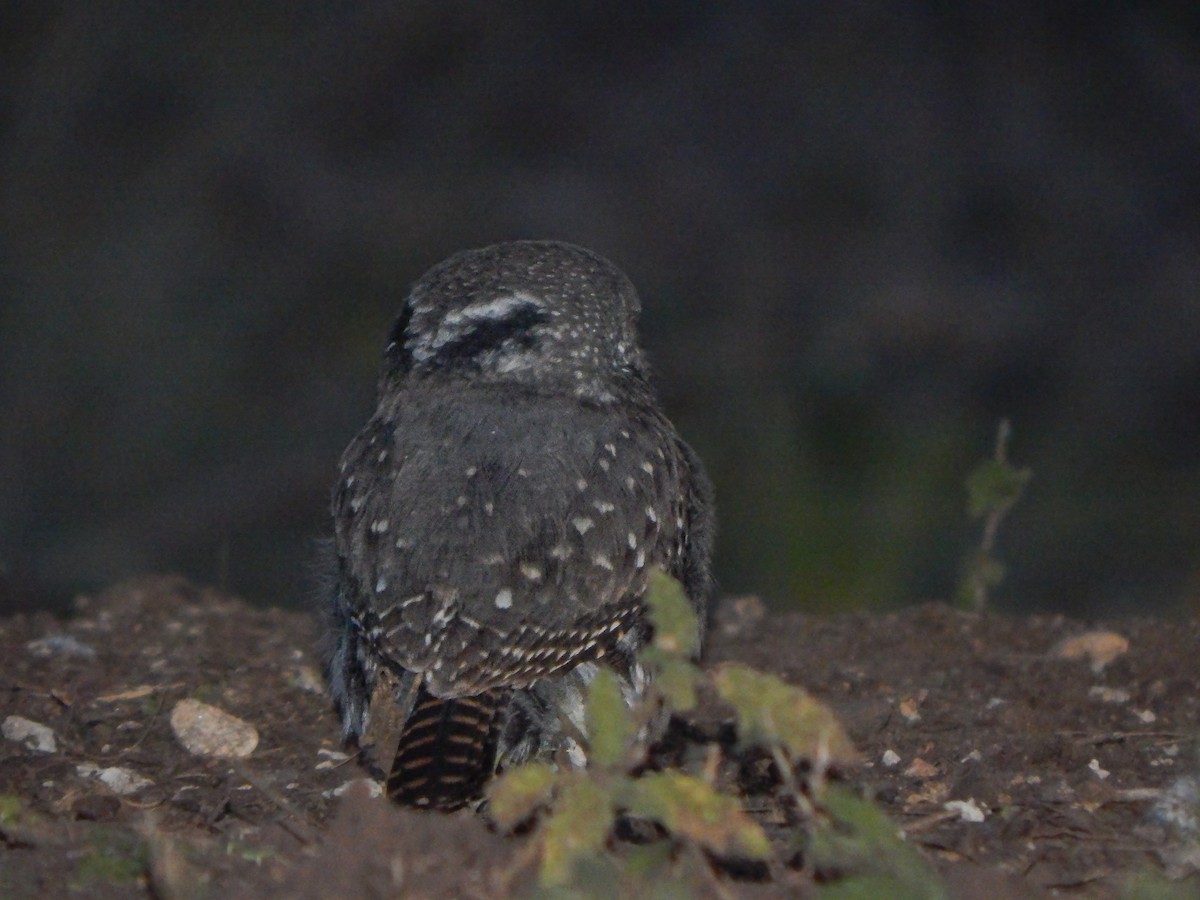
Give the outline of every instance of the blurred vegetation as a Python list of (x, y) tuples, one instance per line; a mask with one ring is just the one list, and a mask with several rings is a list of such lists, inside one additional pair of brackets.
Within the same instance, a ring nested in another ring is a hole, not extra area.
[[(646, 657), (651, 677), (646, 693), (631, 708), (626, 705), (615, 673), (603, 668), (589, 686), (586, 770), (537, 762), (509, 769), (489, 784), (487, 814), (502, 828), (530, 827), (529, 842), (514, 864), (513, 874), (533, 861), (537, 863), (539, 887), (550, 896), (708, 896), (723, 877), (720, 864), (759, 865), (760, 875), (795, 888), (801, 876), (793, 863), (800, 859), (805, 883), (820, 882), (820, 896), (941, 898), (946, 896), (933, 870), (878, 808), (844, 789), (826, 786), (826, 771), (855, 761), (855, 752), (834, 713), (804, 691), (742, 665), (723, 664), (711, 678), (691, 661), (698, 645), (697, 620), (679, 584), (661, 572), (652, 573), (647, 602), (655, 635)], [(773, 757), (792, 821), (783, 835), (777, 826), (773, 838), (745, 810), (747, 800), (718, 784), (718, 744), (689, 771), (670, 769), (647, 771), (649, 723), (692, 708), (700, 685), (712, 688), (736, 716), (738, 749), (756, 748)], [(630, 845), (613, 837), (623, 816), (641, 823), (644, 836)], [(804, 784), (796, 779), (799, 766), (805, 767)], [(675, 673), (664, 686), (663, 673)]]
[(367, 417), (383, 341), (407, 284), (448, 253), (500, 239), (554, 236), (594, 247), (627, 271), (645, 298), (645, 333), (667, 408), (713, 472), (720, 503), (719, 571), (724, 588), (818, 611), (950, 596), (976, 529), (961, 511), (961, 481), (1001, 415), (1020, 423), (1023, 462), (1039, 474), (1005, 528), (1006, 606), (1071, 612), (1166, 611), (1196, 603), (1200, 584), (1200, 303), (1200, 131), (1193, 102), (1200, 82), (1200, 12), (1184, 3), (922, 7), (749, 4), (529, 4), (520, 11), (445, 2), (162, 5), (132, 0), (115, 8), (67, 0), (0, 5), (0, 608), (67, 604), (72, 594), (137, 571), (175, 569), (268, 603), (301, 604), (315, 592), (311, 561), (339, 451)]
[(1007, 569), (994, 554), (1000, 524), (1020, 498), (1032, 476), (1031, 470), (1014, 468), (1008, 461), (1007, 450), (1011, 432), (1011, 423), (1005, 418), (999, 424), (993, 456), (975, 467), (966, 480), (969, 514), (983, 523), (979, 546), (968, 555), (959, 589), (959, 603), (979, 611), (988, 606), (990, 591), (1001, 584)]

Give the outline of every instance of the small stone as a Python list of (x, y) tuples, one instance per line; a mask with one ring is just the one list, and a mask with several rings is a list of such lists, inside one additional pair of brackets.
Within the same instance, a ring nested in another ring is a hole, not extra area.
[(1130, 692), (1126, 690), (1117, 688), (1112, 688), (1105, 686), (1096, 685), (1089, 688), (1089, 697), (1104, 703), (1119, 704), (1127, 703), (1131, 697)]
[(80, 641), (72, 635), (61, 633), (56, 633), (26, 643), (26, 649), (35, 656), (42, 658), (48, 658), (53, 656), (70, 657), (85, 659), (93, 659), (96, 655), (96, 650), (90, 645)]
[(932, 778), (938, 774), (937, 767), (921, 758), (916, 756), (904, 773), (907, 776), (922, 779)]
[(10, 715), (4, 721), (0, 729), (4, 738), (23, 744), (28, 749), (44, 753), (55, 753), (57, 749), (57, 744), (54, 732), (47, 726), (20, 716)]
[(718, 604), (715, 616), (715, 624), (720, 631), (729, 636), (743, 636), (755, 633), (766, 616), (766, 608), (761, 599), (756, 596), (751, 595), (724, 599)]
[(943, 808), (952, 812), (957, 812), (961, 821), (972, 823), (979, 823), (985, 820), (986, 814), (977, 804), (973, 797), (965, 801), (957, 800), (945, 802)]
[(1177, 779), (1162, 792), (1159, 799), (1150, 811), (1150, 817), (1166, 826), (1177, 836), (1190, 841), (1200, 840), (1200, 778), (1193, 776), (1184, 776)]
[(895, 767), (901, 761), (901, 757), (894, 750), (890, 749), (885, 750), (881, 757), (881, 762), (884, 767), (891, 768)]
[(185, 699), (176, 704), (171, 713), (170, 721), (172, 729), (180, 743), (190, 752), (196, 755), (223, 758), (245, 757), (251, 754), (257, 745), (259, 737), (254, 726), (214, 706), (191, 699)]
[(919, 709), (920, 699), (913, 697), (908, 697), (901, 701), (898, 707), (900, 714), (905, 721), (911, 724), (921, 720), (921, 716)]
[(321, 748), (317, 751), (317, 755), (325, 758), (314, 767), (319, 770), (335, 768), (339, 767), (349, 760), (349, 755), (343, 752)]
[(316, 668), (310, 664), (298, 665), (294, 671), (290, 682), (292, 686), (306, 692), (323, 696), (325, 692), (325, 685), (322, 677)]
[(362, 778), (349, 781), (337, 787), (322, 793), (323, 798), (330, 799), (342, 796), (348, 791), (357, 785), (364, 785), (367, 793), (370, 798), (377, 798), (383, 796), (383, 785), (371, 779)]
[(85, 763), (77, 766), (76, 771), (81, 777), (93, 778), (103, 783), (118, 795), (130, 795), (153, 785), (151, 780), (141, 776), (129, 769), (117, 767), (108, 767), (102, 768), (90, 763)]
[(1057, 657), (1068, 660), (1089, 660), (1093, 672), (1098, 674), (1113, 661), (1129, 650), (1129, 640), (1121, 635), (1113, 632), (1093, 631), (1069, 638), (1059, 643), (1053, 652)]

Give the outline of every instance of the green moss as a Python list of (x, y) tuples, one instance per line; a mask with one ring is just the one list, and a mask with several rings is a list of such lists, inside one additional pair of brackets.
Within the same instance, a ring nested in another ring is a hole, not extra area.
[(21, 818), (22, 810), (20, 799), (12, 795), (0, 795), (0, 826), (8, 825), (9, 826), (17, 824)]
[(141, 839), (129, 831), (113, 827), (99, 826), (89, 836), (86, 847), (76, 867), (70, 886), (72, 890), (86, 890), (97, 884), (117, 884), (139, 880), (146, 875), (149, 859), (148, 849)]

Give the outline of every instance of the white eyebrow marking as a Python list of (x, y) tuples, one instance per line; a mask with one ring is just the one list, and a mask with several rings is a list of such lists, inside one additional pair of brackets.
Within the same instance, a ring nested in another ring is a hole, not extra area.
[[(415, 359), (422, 362), (431, 358), (446, 344), (456, 340), (478, 323), (503, 320), (522, 308), (529, 308), (540, 311), (545, 309), (545, 303), (534, 295), (519, 290), (510, 294), (474, 303), (449, 313), (438, 324), (438, 331), (431, 337), (412, 341), (407, 347)], [(413, 306), (414, 313), (424, 313), (429, 310), (424, 307), (420, 308)]]
[(472, 323), (482, 321), (503, 319), (519, 308), (531, 306), (541, 310), (544, 306), (540, 299), (526, 292), (516, 291), (511, 294), (471, 304), (444, 317), (443, 325), (452, 328), (465, 321)]

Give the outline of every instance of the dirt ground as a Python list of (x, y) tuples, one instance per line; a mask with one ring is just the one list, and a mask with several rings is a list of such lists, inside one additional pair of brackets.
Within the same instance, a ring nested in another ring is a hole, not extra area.
[[(359, 766), (341, 753), (337, 722), (323, 693), (314, 651), (316, 619), (300, 613), (259, 609), (176, 578), (145, 578), (78, 602), (76, 615), (65, 622), (41, 615), (0, 620), (0, 714), (7, 739), (0, 740), (0, 897), (504, 896), (529, 884), (520, 838), (497, 835), (469, 811), (444, 815), (405, 811), (368, 795)], [(738, 659), (805, 687), (837, 711), (865, 761), (840, 777), (875, 798), (940, 874), (953, 897), (1120, 896), (1131, 872), (1174, 878), (1180, 896), (1200, 896), (1200, 803), (1193, 778), (1200, 769), (1200, 623), (1139, 620), (1087, 623), (1056, 617), (1015, 618), (926, 605), (887, 615), (757, 617), (755, 604), (727, 602), (717, 614), (706, 663)], [(190, 698), (213, 704), (255, 726), (258, 746), (240, 760), (207, 758), (186, 751), (169, 723), (177, 702)], [(804, 895), (812, 883), (802, 870), (786, 884), (723, 879), (713, 890), (726, 896)], [(47, 727), (50, 733), (21, 737), (21, 719)]]

